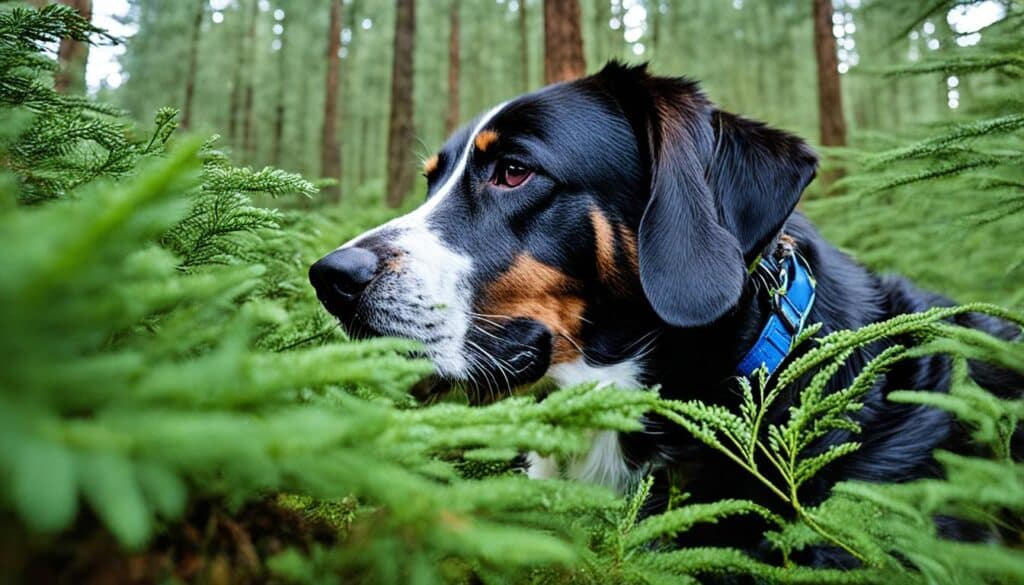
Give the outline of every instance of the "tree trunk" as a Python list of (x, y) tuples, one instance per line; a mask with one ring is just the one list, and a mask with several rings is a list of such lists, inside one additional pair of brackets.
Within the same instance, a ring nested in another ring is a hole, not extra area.
[(198, 64), (198, 46), (200, 38), (200, 33), (207, 0), (196, 0), (196, 5), (188, 53), (188, 63), (182, 119), (182, 128), (191, 128), (193, 113), (194, 96)]
[[(229, 102), (228, 129), (229, 143), (234, 147), (238, 147), (238, 122), (243, 98), (244, 82), (243, 72), (245, 68), (247, 49), (246, 43), (244, 15), (240, 0), (239, 16), (243, 20), (239, 25), (236, 49), (236, 64), (232, 84), (232, 89)], [(255, 5), (257, 0), (247, 0)]]
[(342, 0), (330, 0), (330, 13), (326, 59), (327, 63), (325, 96), (321, 144), (321, 176), (339, 181), (337, 185), (324, 189), (324, 199), (334, 204), (340, 200), (341, 192), (340, 186), (341, 178), (341, 147), (338, 135), (338, 112), (340, 57), (342, 21)]
[(449, 60), (448, 75), (448, 104), (445, 128), (446, 135), (450, 135), (458, 126), (460, 119), (459, 111), (460, 101), (459, 89), (460, 55), (460, 45), (459, 0), (452, 0), (450, 12)]
[(357, 154), (359, 162), (357, 173), (357, 185), (363, 185), (367, 178), (367, 164), (368, 154), (371, 150), (370, 146), (369, 127), (369, 118), (363, 116), (360, 120), (360, 130)]
[(649, 51), (646, 53), (645, 58), (651, 60), (657, 56), (661, 43), (661, 4), (661, 0), (654, 0), (650, 5), (648, 11), (648, 19), (651, 24), (651, 31)]
[(389, 122), (387, 166), (387, 205), (392, 208), (400, 206), (405, 196), (411, 189), (413, 182), (413, 166), (411, 158), (411, 145), (414, 133), (413, 116), (413, 56), (415, 32), (415, 0), (396, 0), (396, 13), (391, 91), (391, 102)]
[(531, 86), (529, 48), (529, 34), (527, 4), (527, 0), (519, 0), (519, 7), (518, 22), (520, 41), (521, 81), (522, 86), (521, 91), (525, 92), (530, 90)]
[[(89, 51), (89, 47), (87, 43), (65, 38), (61, 40), (58, 52), (59, 68), (55, 76), (55, 88), (58, 92), (83, 94), (86, 88), (85, 77)], [(92, 20), (92, 0), (60, 0), (60, 3), (73, 7), (87, 22)]]
[(284, 28), (278, 38), (280, 42), (278, 50), (278, 89), (276, 101), (273, 136), (272, 159), (274, 165), (280, 167), (284, 166), (282, 156), (285, 110), (287, 67), (287, 62), (285, 49), (287, 36), (291, 25), (283, 19), (280, 23)]
[(609, 24), (611, 15), (609, 2), (603, 0), (596, 3), (592, 15), (592, 21), (591, 30), (595, 32), (590, 40), (592, 50), (591, 54), (596, 58), (596, 63), (601, 63), (607, 61), (609, 57), (608, 53), (610, 44), (609, 41), (610, 34), (618, 31), (612, 31)]
[(548, 84), (575, 79), (583, 76), (586, 70), (581, 29), (581, 14), (578, 0), (544, 0), (545, 68), (545, 83)]
[(247, 55), (246, 84), (244, 92), (243, 113), (243, 151), (246, 157), (250, 161), (254, 159), (254, 144), (253, 137), (254, 115), (254, 87), (256, 71), (255, 62), (255, 54), (257, 25), (259, 18), (258, 2), (253, 2), (248, 31), (246, 36), (247, 40)]
[[(831, 0), (811, 0), (814, 25), (814, 41), (817, 66), (820, 139), (822, 146), (846, 146), (846, 133), (835, 39), (832, 32), (832, 18), (833, 12)], [(843, 169), (835, 169), (820, 174), (821, 182), (826, 189), (843, 176)]]
[(820, 137), (822, 146), (844, 146), (846, 142), (846, 128), (844, 119), (835, 39), (832, 33), (832, 4), (830, 0), (813, 0), (814, 39), (817, 68), (820, 127)]

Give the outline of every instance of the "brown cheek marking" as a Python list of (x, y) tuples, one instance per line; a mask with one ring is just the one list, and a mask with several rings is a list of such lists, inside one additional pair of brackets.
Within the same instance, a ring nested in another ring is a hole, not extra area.
[(481, 151), (485, 151), (498, 140), (499, 135), (495, 130), (482, 130), (475, 138), (474, 143), (477, 149)]
[(439, 157), (436, 153), (424, 161), (423, 166), (423, 170), (424, 174), (429, 175), (433, 173), (437, 169), (439, 161)]
[(622, 287), (623, 283), (619, 267), (616, 262), (615, 249), (615, 234), (613, 228), (604, 215), (598, 208), (592, 207), (590, 211), (590, 218), (594, 229), (595, 247), (595, 254), (597, 262), (598, 273), (601, 280), (617, 289)]
[(540, 262), (527, 253), (521, 253), (515, 260), (508, 270), (486, 288), (480, 312), (484, 314), (531, 318), (544, 324), (554, 335), (552, 363), (561, 363), (571, 361), (581, 355), (576, 346), (586, 305), (582, 299), (572, 293), (573, 280), (555, 268)]
[(637, 248), (637, 239), (634, 233), (627, 227), (623, 224), (618, 224), (619, 237), (622, 243), (625, 255), (629, 268), (631, 274), (635, 276), (639, 275), (638, 257)]

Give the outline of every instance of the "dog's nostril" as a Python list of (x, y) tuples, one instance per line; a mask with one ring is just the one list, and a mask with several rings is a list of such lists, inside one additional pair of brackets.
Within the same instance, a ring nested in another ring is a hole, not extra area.
[(309, 274), (310, 281), (321, 298), (325, 297), (343, 301), (351, 301), (363, 291), (375, 275), (379, 264), (376, 254), (366, 249), (353, 247), (335, 251), (316, 262), (310, 269)]

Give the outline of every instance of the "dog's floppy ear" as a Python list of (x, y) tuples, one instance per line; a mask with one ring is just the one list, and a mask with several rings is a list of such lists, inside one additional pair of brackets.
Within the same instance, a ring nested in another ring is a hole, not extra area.
[(699, 326), (712, 322), (736, 304), (742, 291), (745, 275), (742, 251), (737, 241), (719, 221), (717, 208), (705, 177), (706, 159), (712, 148), (712, 138), (705, 120), (706, 103), (698, 92), (686, 92), (666, 80), (652, 79), (652, 108), (648, 122), (648, 145), (650, 156), (650, 198), (641, 220), (638, 233), (639, 276), (645, 295), (659, 317), (670, 325), (681, 327)]
[(794, 209), (804, 189), (814, 177), (817, 163), (817, 156), (801, 139), (758, 122), (716, 110), (711, 117), (712, 130), (715, 135), (715, 144), (707, 177), (725, 226), (738, 240), (747, 260), (752, 260), (771, 240)]
[(769, 242), (789, 216), (814, 173), (816, 158), (801, 140), (754, 122), (714, 110), (695, 83), (682, 78), (651, 77), (643, 67), (629, 68), (613, 63), (599, 74), (613, 94), (638, 136), (642, 158), (650, 160), (650, 198), (638, 228), (639, 276), (647, 299), (662, 321), (677, 327), (703, 326), (718, 319), (737, 304), (744, 288), (747, 263)]

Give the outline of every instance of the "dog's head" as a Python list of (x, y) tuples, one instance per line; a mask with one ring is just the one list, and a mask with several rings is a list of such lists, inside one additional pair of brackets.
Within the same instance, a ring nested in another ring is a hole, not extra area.
[(442, 378), (500, 392), (541, 378), (552, 365), (586, 359), (621, 360), (642, 349), (633, 324), (645, 321), (663, 327), (686, 328), (713, 324), (737, 304), (747, 278), (746, 267), (777, 233), (815, 172), (816, 157), (800, 139), (713, 108), (695, 84), (685, 79), (653, 77), (643, 68), (612, 64), (594, 76), (542, 89), (494, 107), (456, 133), (424, 166), (428, 182), (427, 200), (418, 209), (353, 239), (314, 264), (309, 275), (321, 301), (354, 335), (391, 335), (419, 340)]

